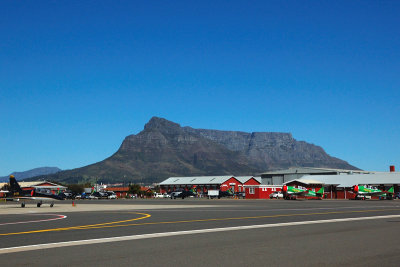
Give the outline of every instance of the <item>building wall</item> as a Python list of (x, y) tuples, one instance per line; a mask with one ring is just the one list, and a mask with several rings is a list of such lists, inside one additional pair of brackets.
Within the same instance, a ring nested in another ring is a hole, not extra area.
[(245, 186), (250, 185), (260, 185), (260, 181), (259, 183), (256, 179), (252, 178), (248, 180), (244, 183)]
[(354, 199), (356, 195), (351, 190), (353, 189), (349, 188), (338, 188), (332, 187), (332, 189), (331, 191), (331, 187), (326, 187), (325, 190), (325, 198), (328, 199)]
[(303, 176), (305, 176), (305, 174), (285, 174), (284, 177), (284, 183), (288, 182), (289, 181), (301, 178)]
[(221, 184), (220, 189), (222, 191), (226, 191), (229, 189), (234, 192), (243, 192), (244, 188), (243, 189), (243, 184), (238, 180), (235, 178), (233, 177), (229, 179), (228, 180)]
[(282, 175), (276, 175), (272, 177), (272, 184), (275, 185), (282, 185), (284, 182), (284, 176)]
[(271, 194), (276, 191), (280, 191), (282, 190), (282, 186), (276, 185), (250, 185), (245, 187), (245, 195), (246, 199), (269, 199), (270, 194)]

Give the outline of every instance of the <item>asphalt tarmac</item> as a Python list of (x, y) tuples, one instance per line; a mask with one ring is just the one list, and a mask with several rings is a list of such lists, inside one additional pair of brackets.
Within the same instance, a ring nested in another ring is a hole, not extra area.
[(398, 239), (400, 232), (400, 201), (311, 200), (287, 201), (283, 200), (185, 199), (145, 199), (130, 200), (87, 200), (75, 201), (73, 206), (71, 201), (60, 201), (51, 209), (47, 204), (38, 209), (34, 204), (21, 208), (16, 204), (0, 204), (0, 251), (2, 261), (9, 265), (20, 266), (114, 266), (122, 264), (130, 266), (317, 266), (325, 265), (334, 266), (370, 266), (385, 265), (398, 266), (400, 262), (400, 247)]

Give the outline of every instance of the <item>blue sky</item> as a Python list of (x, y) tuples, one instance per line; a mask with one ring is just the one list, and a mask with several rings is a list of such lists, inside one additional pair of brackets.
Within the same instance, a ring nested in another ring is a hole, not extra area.
[(400, 89), (400, 1), (102, 1), (1, 1), (0, 7), (0, 176), (41, 166), (56, 166), (63, 169), (76, 168), (100, 161), (113, 154), (127, 135), (138, 133), (152, 116), (159, 116), (186, 126), (221, 130), (291, 132), (294, 138), (322, 146), (327, 153), (365, 170), (387, 171), (390, 165), (400, 166), (400, 109), (398, 103)]

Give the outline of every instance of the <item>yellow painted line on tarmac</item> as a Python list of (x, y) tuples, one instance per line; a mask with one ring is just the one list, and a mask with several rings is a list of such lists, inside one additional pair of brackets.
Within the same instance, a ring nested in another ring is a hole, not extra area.
[(388, 211), (400, 211), (400, 209), (386, 209), (384, 210), (372, 210), (352, 211), (348, 211), (326, 212), (311, 213), (295, 214), (283, 214), (273, 215), (251, 216), (243, 217), (221, 218), (202, 219), (188, 220), (176, 221), (156, 222), (138, 223), (132, 224), (116, 225), (97, 227), (91, 227), (94, 228), (109, 228), (113, 227), (136, 226), (150, 225), (165, 224), (172, 224), (183, 223), (200, 222), (217, 221), (236, 220), (255, 219), (266, 218), (289, 217), (301, 216), (318, 215), (338, 214), (355, 213), (377, 212)]
[(197, 222), (220, 221), (237, 220), (256, 219), (267, 218), (290, 217), (300, 216), (321, 215), (337, 214), (360, 213), (374, 212), (395, 211), (400, 211), (400, 209), (377, 209), (373, 210), (363, 210), (343, 211), (321, 212), (311, 213), (289, 214), (266, 215), (258, 216), (235, 217), (227, 218), (216, 218), (204, 219), (186, 220), (176, 221), (154, 222), (138, 223), (130, 224), (126, 224), (116, 225), (120, 223), (134, 221), (139, 220), (151, 217), (151, 214), (141, 213), (135, 213), (146, 215), (139, 218), (121, 221), (117, 221), (113, 222), (98, 224), (86, 225), (61, 228), (47, 229), (31, 231), (8, 233), (0, 234), (0, 236), (16, 235), (37, 233), (46, 232), (58, 231), (77, 230), (89, 229), (108, 228), (120, 227), (133, 226), (156, 225), (161, 224), (171, 224), (186, 223)]
[(150, 214), (142, 213), (135, 212), (135, 214), (145, 215), (144, 216), (137, 218), (127, 220), (117, 221), (105, 223), (95, 224), (89, 225), (85, 225), (69, 227), (60, 228), (46, 229), (30, 231), (21, 232), (9, 233), (0, 234), (0, 236), (17, 235), (24, 234), (39, 233), (43, 232), (62, 231), (78, 229), (84, 229), (99, 228), (107, 226), (109, 226), (112, 224), (116, 224), (134, 221), (145, 219), (151, 217), (151, 215)]

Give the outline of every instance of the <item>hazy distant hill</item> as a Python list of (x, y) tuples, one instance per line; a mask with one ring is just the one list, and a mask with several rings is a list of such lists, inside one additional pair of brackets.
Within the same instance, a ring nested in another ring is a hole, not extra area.
[(323, 167), (347, 169), (357, 169), (357, 168), (340, 159), (329, 156), (321, 147), (301, 141), (295, 140), (290, 133), (272, 133), (268, 132), (252, 133), (196, 129), (189, 127), (182, 127), (178, 124), (161, 118), (153, 117), (145, 126), (143, 131), (135, 135), (127, 136), (117, 152), (110, 157), (100, 162), (80, 168), (64, 171), (49, 175), (49, 179), (70, 183), (87, 181), (110, 182), (122, 181), (147, 182), (160, 181), (171, 176), (214, 175), (253, 175), (265, 171), (297, 166)]
[[(56, 167), (38, 167), (40, 168), (35, 168), (27, 171), (21, 172), (14, 172), (9, 175), (14, 175), (17, 180), (27, 179), (29, 178), (38, 176), (43, 175), (53, 174), (58, 172), (62, 170)], [(0, 177), (0, 182), (8, 182), (9, 180), (9, 176), (3, 176), (5, 177)]]

